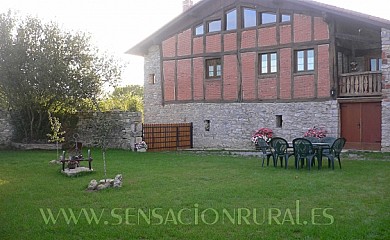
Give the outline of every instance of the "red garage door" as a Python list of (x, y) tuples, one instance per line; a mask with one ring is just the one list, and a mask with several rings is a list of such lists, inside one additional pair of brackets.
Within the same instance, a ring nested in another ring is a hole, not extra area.
[(381, 102), (371, 102), (367, 103), (341, 103), (341, 135), (347, 139), (346, 147), (344, 147), (348, 149), (367, 150), (381, 150)]

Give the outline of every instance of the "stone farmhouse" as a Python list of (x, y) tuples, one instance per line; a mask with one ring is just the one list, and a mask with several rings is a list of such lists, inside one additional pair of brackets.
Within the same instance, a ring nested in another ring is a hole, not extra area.
[(145, 83), (145, 123), (193, 123), (193, 139), (195, 148), (249, 148), (251, 135), (261, 127), (271, 128), (275, 135), (291, 140), (304, 134), (311, 126), (325, 127), (331, 136), (337, 137), (342, 136), (348, 140), (345, 148), (390, 151), (390, 21), (348, 10), (308, 0), (203, 0), (191, 7), (153, 34), (130, 49), (126, 53), (145, 57)]

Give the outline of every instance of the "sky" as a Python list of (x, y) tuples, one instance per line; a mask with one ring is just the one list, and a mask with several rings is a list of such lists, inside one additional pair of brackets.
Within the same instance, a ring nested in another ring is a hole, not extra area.
[[(62, 27), (67, 30), (81, 31), (90, 33), (94, 44), (100, 48), (103, 52), (107, 52), (116, 56), (122, 59), (128, 63), (123, 75), (121, 85), (138, 84), (143, 85), (143, 58), (126, 54), (125, 52), (173, 19), (182, 12), (182, 0), (143, 0), (139, 1), (135, 0), (1, 0), (0, 7), (0, 13), (6, 12), (10, 9), (18, 12), (22, 15), (30, 15), (46, 21), (55, 21)], [(320, 2), (368, 14), (390, 20), (390, 4), (384, 4), (384, 0), (316, 0)], [(201, 0), (194, 0), (194, 4)]]

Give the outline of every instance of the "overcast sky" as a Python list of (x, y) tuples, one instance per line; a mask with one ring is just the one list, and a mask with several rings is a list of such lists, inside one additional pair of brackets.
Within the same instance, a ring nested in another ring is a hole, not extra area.
[[(107, 51), (129, 61), (129, 66), (124, 74), (123, 85), (130, 84), (143, 84), (143, 58), (124, 54), (124, 52), (145, 38), (177, 16), (182, 12), (182, 0), (143, 0), (139, 1), (135, 0), (1, 0), (0, 7), (0, 12), (5, 12), (9, 9), (17, 10), (23, 15), (27, 14), (38, 17), (45, 20), (53, 20), (57, 22), (66, 29), (88, 32), (92, 35), (95, 44), (99, 46), (103, 51)], [(390, 20), (390, 4), (386, 3), (382, 0), (317, 0), (320, 2), (361, 12)], [(195, 3), (200, 0), (194, 0)]]

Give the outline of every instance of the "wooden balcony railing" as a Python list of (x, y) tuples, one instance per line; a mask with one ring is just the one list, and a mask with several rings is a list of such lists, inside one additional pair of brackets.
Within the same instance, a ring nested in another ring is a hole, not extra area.
[(359, 72), (353, 73), (341, 74), (339, 78), (339, 97), (348, 97), (371, 96), (377, 96), (382, 94), (382, 74), (380, 70), (375, 72)]

